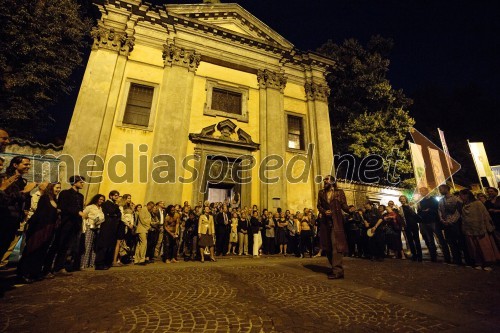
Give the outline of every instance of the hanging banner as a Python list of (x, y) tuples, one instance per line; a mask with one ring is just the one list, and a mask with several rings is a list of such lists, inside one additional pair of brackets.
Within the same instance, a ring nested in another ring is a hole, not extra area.
[(430, 159), (436, 187), (446, 182), (446, 178), (444, 173), (443, 168), (441, 161), (440, 155), (438, 150), (428, 147), (429, 155), (430, 155)]
[(487, 157), (483, 142), (468, 142), (478, 175), (483, 183), (483, 179), (486, 179), (488, 185), (486, 186), (497, 187), (494, 176)]
[(410, 151), (411, 153), (414, 172), (415, 177), (417, 185), (417, 189), (424, 187), (428, 188), (428, 186), (425, 167), (425, 163), (422, 152), (422, 148), (420, 145), (409, 142)]
[(491, 166), (492, 171), (496, 179), (495, 179), (497, 186), (500, 181), (500, 165), (496, 165), (498, 166)]

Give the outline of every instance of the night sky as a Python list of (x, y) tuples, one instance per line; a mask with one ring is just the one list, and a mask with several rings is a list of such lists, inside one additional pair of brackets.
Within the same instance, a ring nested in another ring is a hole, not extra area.
[[(425, 132), (438, 127), (445, 130), (448, 140), (456, 141), (466, 148), (466, 139), (473, 141), (484, 141), (492, 165), (500, 164), (500, 150), (497, 146), (497, 134), (500, 124), (500, 11), (495, 1), (382, 0), (311, 0), (307, 1), (263, 0), (241, 0), (236, 2), (302, 50), (315, 50), (330, 38), (339, 44), (346, 38), (356, 38), (364, 44), (373, 34), (393, 38), (395, 45), (390, 57), (391, 62), (389, 78), (394, 88), (402, 88), (407, 95), (415, 100), (415, 107), (411, 114), (417, 121), (416, 127)], [(158, 1), (152, 3), (201, 3), (202, 1)], [(75, 104), (76, 93), (62, 104)], [(60, 129), (67, 130), (67, 124)]]

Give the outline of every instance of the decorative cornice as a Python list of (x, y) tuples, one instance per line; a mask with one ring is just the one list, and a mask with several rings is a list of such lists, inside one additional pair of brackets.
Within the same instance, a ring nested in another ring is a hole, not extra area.
[(119, 52), (120, 55), (128, 56), (133, 49), (135, 37), (129, 36), (124, 32), (116, 32), (114, 28), (106, 28), (101, 26), (99, 27), (94, 27), (91, 32), (91, 37), (95, 38), (92, 47), (93, 51), (101, 48)]
[(196, 50), (186, 50), (171, 43), (169, 44), (163, 44), (164, 49), (163, 52), (164, 65), (170, 67), (174, 65), (185, 67), (190, 71), (196, 72), (201, 60), (201, 55), (196, 52)]
[(306, 96), (308, 100), (317, 101), (321, 101), (326, 102), (330, 93), (330, 88), (325, 84), (320, 84), (313, 82), (306, 82), (304, 87), (305, 87)]
[(275, 72), (266, 69), (264, 70), (259, 70), (257, 74), (258, 83), (260, 88), (264, 89), (268, 88), (279, 89), (283, 93), (287, 83), (287, 77), (283, 73), (279, 73)]
[(242, 129), (240, 127), (236, 132), (237, 125), (230, 120), (226, 119), (216, 124), (203, 128), (200, 133), (189, 133), (189, 139), (194, 143), (203, 143), (223, 146), (254, 151), (259, 149), (260, 145), (252, 140), (251, 136)]

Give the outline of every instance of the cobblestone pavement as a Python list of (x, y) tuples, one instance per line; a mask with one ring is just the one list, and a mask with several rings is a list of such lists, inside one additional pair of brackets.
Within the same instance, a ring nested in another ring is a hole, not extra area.
[(157, 263), (143, 267), (131, 266), (102, 271), (77, 272), (72, 276), (43, 281), (30, 285), (18, 286), (6, 291), (0, 302), (0, 331), (7, 332), (439, 332), (498, 332), (499, 321), (500, 271), (486, 272), (440, 264), (407, 262), (399, 260), (387, 260), (382, 263), (356, 259), (345, 259), (346, 280), (326, 280), (326, 258), (304, 259), (276, 257), (258, 259), (246, 258), (223, 259), (215, 263), (184, 262), (170, 265)]

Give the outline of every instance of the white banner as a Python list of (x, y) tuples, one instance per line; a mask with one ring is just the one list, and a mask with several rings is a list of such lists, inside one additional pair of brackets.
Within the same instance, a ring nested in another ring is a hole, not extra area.
[(446, 182), (446, 178), (444, 172), (443, 173), (443, 168), (438, 150), (428, 147), (428, 149), (430, 157), (431, 164), (435, 182), (435, 186), (438, 186), (445, 183)]
[(496, 187), (495, 180), (494, 176), (487, 157), (483, 142), (469, 142), (469, 146), (477, 171), (479, 178), (486, 178), (488, 182), (489, 186)]
[(451, 157), (449, 153), (449, 150), (446, 143), (444, 135), (444, 132), (438, 128), (438, 130), (440, 138), (442, 144), (443, 152), (445, 153), (447, 164), (448, 164), (447, 167), (451, 169), (452, 164)]
[(410, 151), (411, 153), (414, 172), (415, 177), (417, 185), (417, 189), (424, 187), (428, 188), (428, 186), (425, 168), (425, 163), (422, 152), (422, 148), (420, 145), (409, 142)]

